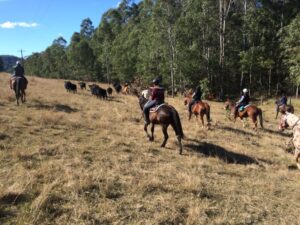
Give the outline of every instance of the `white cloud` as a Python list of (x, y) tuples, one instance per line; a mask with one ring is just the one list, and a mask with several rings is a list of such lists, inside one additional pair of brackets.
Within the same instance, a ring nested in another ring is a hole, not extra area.
[(21, 27), (28, 28), (36, 27), (40, 24), (38, 24), (34, 22), (35, 23), (19, 22), (14, 22), (6, 21), (8, 22), (0, 23), (0, 28), (8, 29), (12, 29), (17, 27)]

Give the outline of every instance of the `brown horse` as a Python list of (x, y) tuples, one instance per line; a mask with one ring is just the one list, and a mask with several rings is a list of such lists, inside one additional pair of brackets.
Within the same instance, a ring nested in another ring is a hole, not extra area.
[(19, 98), (20, 100), (20, 97), (23, 104), (26, 100), (26, 95), (25, 91), (26, 87), (26, 80), (22, 77), (16, 77), (15, 80), (14, 80), (12, 85), (15, 92), (16, 99), (17, 101), (17, 105), (19, 105)]
[[(144, 129), (150, 141), (154, 141), (154, 129), (156, 124), (160, 124), (162, 126), (162, 130), (164, 135), (164, 140), (161, 146), (161, 147), (165, 147), (166, 144), (169, 136), (168, 135), (167, 130), (170, 124), (172, 126), (176, 134), (179, 143), (180, 151), (179, 153), (182, 154), (182, 145), (181, 140), (184, 139), (184, 135), (179, 115), (175, 108), (169, 105), (164, 104), (160, 106), (155, 110), (156, 111), (150, 110), (150, 114), (149, 118), (152, 125), (151, 130), (151, 135), (149, 134), (147, 129), (148, 125), (145, 124)], [(144, 98), (145, 97), (136, 93), (134, 93), (138, 96), (139, 100), (140, 108), (143, 110), (144, 105), (147, 103), (148, 99)]]
[[(210, 107), (208, 103), (200, 101), (197, 101), (192, 107), (192, 114), (194, 114), (198, 120), (198, 115), (200, 115), (200, 118), (202, 123), (202, 127), (204, 127), (204, 115), (206, 115), (207, 122), (207, 126), (211, 125), (210, 124)], [(184, 101), (184, 105), (188, 105), (191, 101), (192, 100), (192, 96), (190, 94), (186, 94), (185, 97)], [(191, 115), (190, 114), (189, 117), (189, 121), (191, 117)]]
[(251, 118), (252, 121), (254, 125), (254, 130), (257, 130), (257, 117), (259, 117), (260, 125), (262, 129), (264, 128), (263, 125), (263, 121), (262, 110), (254, 105), (250, 105), (247, 107), (242, 111), (236, 111), (236, 107), (234, 103), (228, 99), (227, 100), (225, 103), (224, 109), (231, 112), (230, 113), (233, 117), (234, 115), (234, 122), (238, 116), (241, 120), (248, 117)]

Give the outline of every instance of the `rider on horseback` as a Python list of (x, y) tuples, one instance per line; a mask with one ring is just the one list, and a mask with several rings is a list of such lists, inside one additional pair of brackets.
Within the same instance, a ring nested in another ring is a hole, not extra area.
[(200, 85), (198, 86), (197, 86), (195, 91), (192, 96), (192, 100), (190, 102), (188, 106), (189, 114), (189, 119), (191, 118), (192, 112), (192, 107), (196, 102), (201, 101), (202, 93)]
[(150, 87), (150, 99), (145, 105), (143, 109), (144, 114), (145, 124), (149, 124), (150, 122), (149, 115), (151, 107), (152, 108), (157, 105), (163, 104), (164, 102), (164, 93), (165, 89), (164, 88), (160, 86), (160, 80), (157, 78), (152, 81), (152, 82), (154, 86), (152, 87)]
[(28, 82), (28, 81), (24, 75), (24, 69), (19, 60), (18, 62), (17, 60), (16, 65), (14, 68), (14, 72), (10, 80), (10, 88), (13, 89), (13, 84), (18, 77), (20, 77), (24, 79), (25, 81), (25, 89), (26, 89)]
[(237, 114), (239, 109), (241, 108), (244, 109), (245, 107), (245, 106), (249, 105), (250, 99), (249, 92), (248, 94), (248, 89), (244, 88), (246, 89), (243, 89), (243, 94), (240, 99), (236, 104), (236, 108), (235, 113)]
[(284, 105), (285, 107), (287, 104), (288, 100), (284, 92), (282, 92), (282, 94), (279, 100), (278, 99), (275, 103), (277, 106), (276, 111), (278, 112), (279, 111), (279, 107)]

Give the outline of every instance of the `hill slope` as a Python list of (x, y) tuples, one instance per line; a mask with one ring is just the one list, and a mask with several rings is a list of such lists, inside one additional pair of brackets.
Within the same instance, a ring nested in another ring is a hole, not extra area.
[(4, 70), (7, 71), (11, 71), (13, 67), (14, 65), (15, 67), (16, 61), (20, 60), (21, 59), (15, 56), (5, 55), (0, 55), (0, 56), (2, 59), (4, 63)]
[[(28, 103), (17, 108), (12, 92), (8, 89), (8, 75), (0, 73), (0, 203), (0, 224), (7, 224), (299, 224), (300, 188), (300, 173), (296, 170), (288, 170), (289, 166), (294, 164), (293, 157), (283, 151), (284, 143), (289, 139), (289, 135), (277, 133), (274, 117), (274, 107), (271, 103), (263, 106), (266, 131), (253, 132), (250, 128), (242, 128), (240, 121), (233, 123), (226, 119), (221, 103), (211, 102), (213, 123), (212, 130), (200, 129), (194, 118), (187, 122), (187, 114), (181, 98), (166, 100), (176, 107), (181, 115), (183, 127), (188, 140), (184, 141), (184, 156), (179, 155), (174, 132), (169, 128), (170, 137), (166, 150), (159, 147), (162, 141), (161, 129), (157, 127), (155, 133), (155, 143), (148, 142), (143, 131), (143, 123), (139, 120), (141, 115), (136, 98), (132, 96), (116, 95), (109, 101), (102, 101), (92, 97), (88, 91), (82, 91), (77, 94), (66, 93), (63, 87), (63, 81), (42, 79), (33, 77), (29, 77)], [(299, 101), (295, 110), (299, 113)]]

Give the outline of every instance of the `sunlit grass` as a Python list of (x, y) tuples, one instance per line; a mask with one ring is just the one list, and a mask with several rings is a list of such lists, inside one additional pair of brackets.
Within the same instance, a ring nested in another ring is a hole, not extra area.
[[(184, 147), (184, 155), (180, 157), (175, 135), (170, 127), (169, 132), (170, 138), (165, 149), (159, 147), (163, 139), (161, 128), (157, 126), (155, 132), (155, 142), (148, 142), (143, 131), (143, 121), (139, 121), (141, 113), (135, 96), (114, 95), (109, 101), (98, 100), (87, 91), (81, 91), (77, 94), (67, 93), (64, 89), (62, 80), (53, 80), (30, 77), (26, 104), (17, 107), (13, 94), (8, 87), (8, 75), (1, 73), (0, 79), (0, 224), (299, 224), (300, 188), (300, 173), (296, 170), (289, 170), (294, 163), (293, 156), (284, 152), (285, 143), (290, 139), (287, 133), (281, 134), (277, 132), (273, 101), (267, 101), (262, 107), (264, 115), (266, 131), (252, 132), (251, 125), (243, 129), (240, 121), (233, 122), (226, 119), (222, 103), (210, 102), (212, 110), (212, 130), (201, 129), (195, 118), (187, 121), (187, 112), (181, 97), (166, 100), (179, 111), (187, 140), (183, 141)], [(298, 115), (300, 101), (293, 100)], [(108, 85), (99, 84), (104, 87)]]

